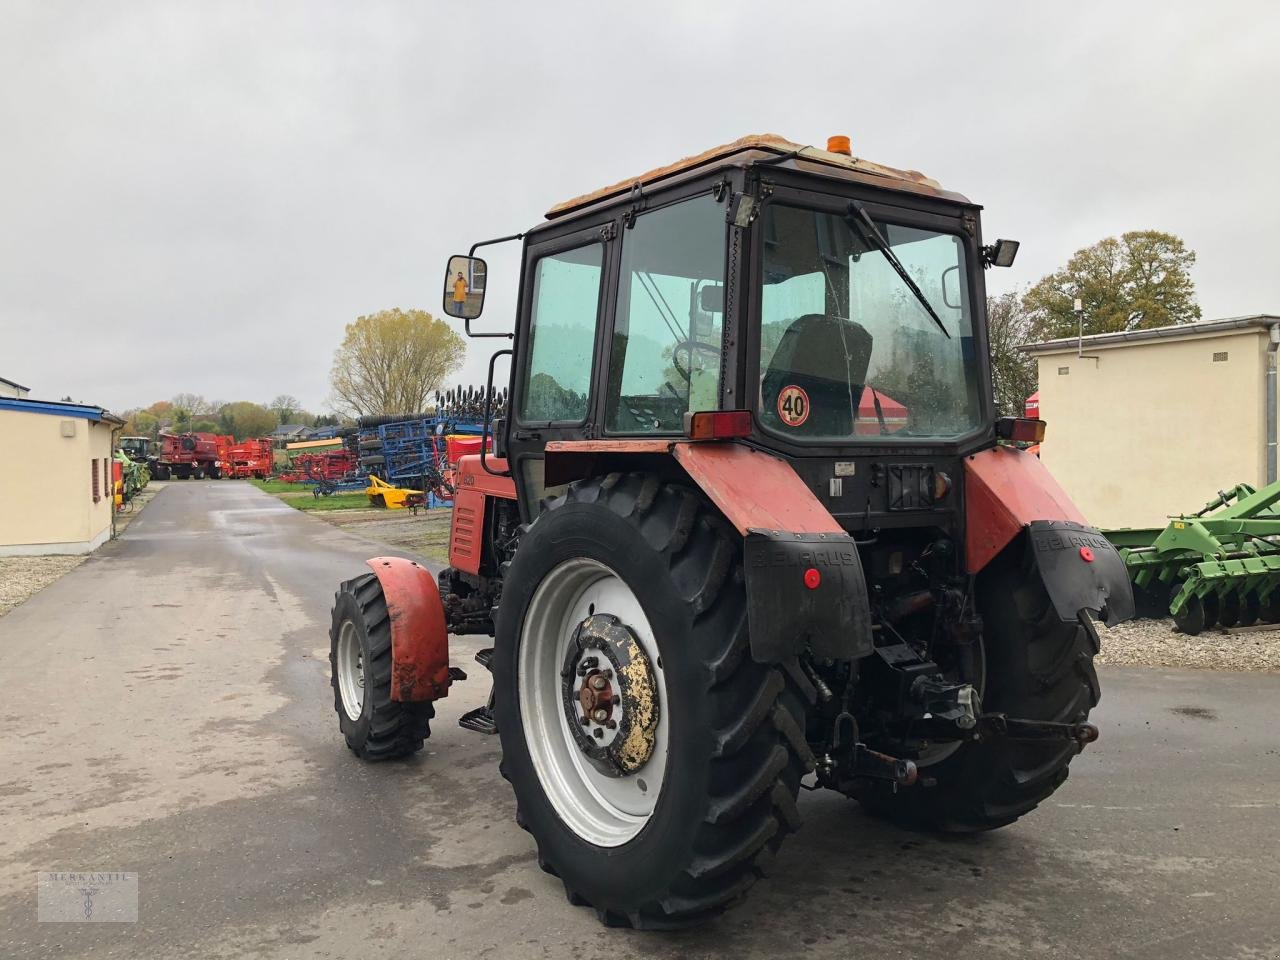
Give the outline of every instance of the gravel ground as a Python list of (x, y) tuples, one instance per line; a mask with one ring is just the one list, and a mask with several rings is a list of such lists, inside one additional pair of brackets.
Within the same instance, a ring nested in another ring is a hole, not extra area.
[(12, 557), (0, 558), (0, 616), (4, 615), (27, 599), (77, 566), (86, 559), (85, 555), (71, 556)]
[(1102, 651), (1097, 662), (1117, 665), (1172, 666), (1222, 670), (1280, 672), (1280, 626), (1266, 625), (1228, 630), (1210, 629), (1194, 637), (1176, 632), (1172, 619), (1134, 619), (1109, 630), (1100, 625)]
[[(83, 562), (88, 555), (70, 556), (47, 556), (0, 558), (0, 617), (5, 614)], [(116, 534), (120, 534), (165, 484), (153, 481), (126, 508), (116, 516)]]

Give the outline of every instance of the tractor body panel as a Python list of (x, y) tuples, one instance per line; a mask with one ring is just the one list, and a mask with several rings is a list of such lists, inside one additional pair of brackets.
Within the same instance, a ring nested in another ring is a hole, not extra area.
[[(487, 505), (490, 498), (515, 501), (516, 495), (514, 482), (508, 477), (496, 476), (483, 469), (480, 455), (467, 455), (459, 459), (456, 470), (456, 488), (451, 523), (449, 558), (451, 566), (464, 573), (475, 575), (479, 574), (484, 556)], [(506, 470), (506, 461), (499, 458), (486, 457), (485, 462), (494, 470), (500, 472)]]
[(392, 655), (391, 699), (395, 701), (429, 701), (447, 696), (450, 680), (447, 630), (443, 605), (434, 579), (428, 571), (413, 561), (395, 557), (376, 557), (366, 561), (378, 578), (386, 601), (391, 628)]

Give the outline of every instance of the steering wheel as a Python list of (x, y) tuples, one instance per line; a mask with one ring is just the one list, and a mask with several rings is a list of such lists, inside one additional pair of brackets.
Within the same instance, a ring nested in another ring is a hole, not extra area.
[[(719, 359), (721, 352), (720, 344), (704, 343), (691, 338), (688, 338), (677, 343), (672, 349), (672, 362), (679, 373), (687, 379), (691, 377), (693, 364), (693, 357), (695, 353), (703, 353), (712, 355)], [(681, 351), (686, 352), (689, 356), (689, 363), (687, 369), (682, 368), (678, 358)]]

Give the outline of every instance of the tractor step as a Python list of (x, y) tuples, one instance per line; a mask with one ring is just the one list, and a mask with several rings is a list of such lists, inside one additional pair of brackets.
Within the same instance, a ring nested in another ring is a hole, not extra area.
[(458, 721), (461, 728), (487, 735), (492, 735), (498, 732), (496, 723), (490, 706), (485, 705), (467, 712)]
[(492, 672), (491, 664), (494, 652), (494, 648), (490, 647), (479, 650), (475, 655), (475, 660), (484, 668)]

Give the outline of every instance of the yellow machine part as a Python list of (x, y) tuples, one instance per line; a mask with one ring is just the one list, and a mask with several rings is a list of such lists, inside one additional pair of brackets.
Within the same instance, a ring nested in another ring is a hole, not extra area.
[(420, 495), (421, 491), (397, 487), (389, 484), (375, 476), (369, 476), (369, 484), (365, 492), (372, 502), (380, 497), (384, 506), (389, 509), (403, 509), (407, 507), (406, 500), (411, 495)]

